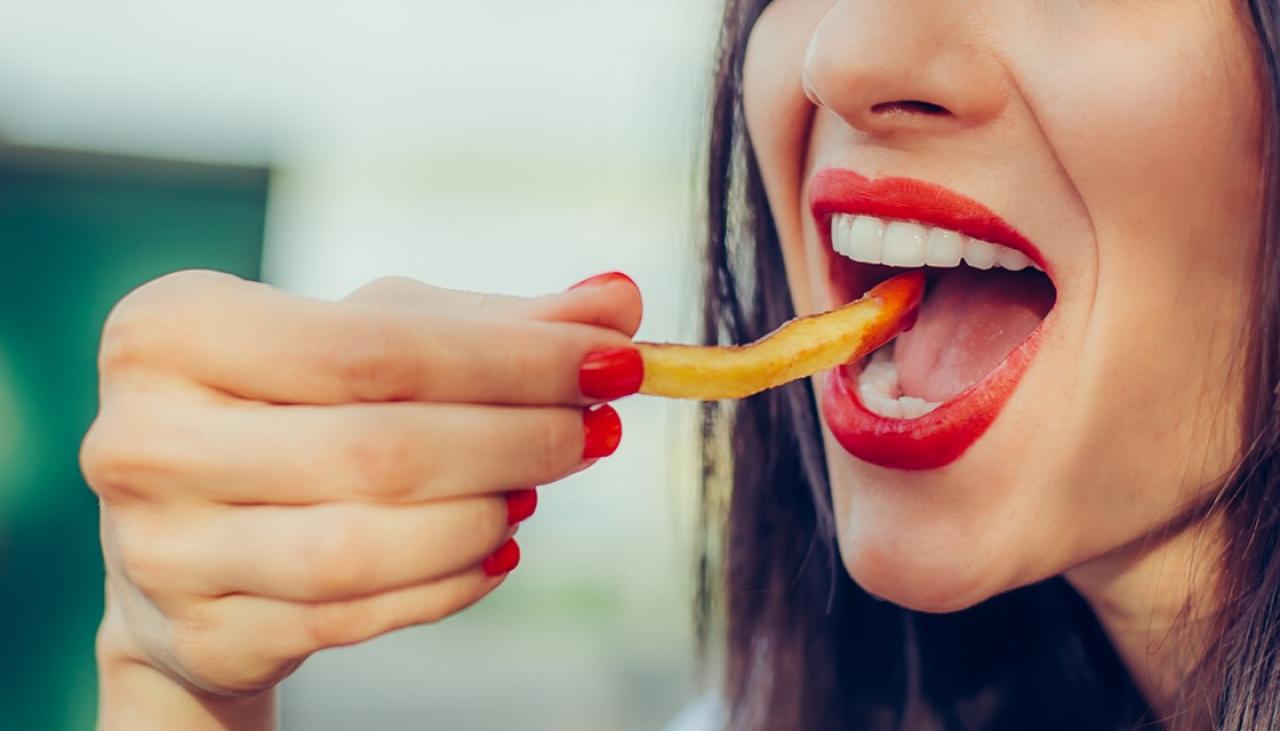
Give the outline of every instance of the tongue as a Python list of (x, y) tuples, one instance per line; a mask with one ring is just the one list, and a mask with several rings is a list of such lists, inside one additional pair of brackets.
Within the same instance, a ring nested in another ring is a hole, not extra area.
[(1054, 290), (1046, 275), (1031, 269), (1015, 272), (997, 269), (983, 271), (963, 267), (946, 271), (931, 289), (922, 305), (914, 328), (898, 337), (893, 347), (902, 394), (935, 402), (945, 402), (979, 381), (1032, 333), (1053, 305)]

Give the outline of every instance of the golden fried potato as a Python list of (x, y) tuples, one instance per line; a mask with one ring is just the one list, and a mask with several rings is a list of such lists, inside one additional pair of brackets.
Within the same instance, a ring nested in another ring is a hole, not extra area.
[(791, 320), (757, 342), (741, 346), (697, 346), (637, 342), (644, 364), (644, 378), (639, 392), (663, 397), (708, 400), (741, 398), (860, 359), (896, 336), (913, 316), (924, 291), (924, 274), (919, 270), (894, 277), (874, 287), (860, 299), (830, 312)]

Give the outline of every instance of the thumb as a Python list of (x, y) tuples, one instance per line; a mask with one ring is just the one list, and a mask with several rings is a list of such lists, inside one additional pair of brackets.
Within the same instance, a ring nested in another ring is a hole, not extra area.
[(552, 322), (572, 322), (611, 329), (632, 337), (639, 326), (643, 310), (640, 292), (633, 281), (624, 274), (614, 272), (586, 279), (561, 293), (531, 298), (437, 287), (406, 277), (383, 277), (369, 282), (347, 296), (343, 301), (381, 306), (426, 309), (446, 315), (513, 318)]

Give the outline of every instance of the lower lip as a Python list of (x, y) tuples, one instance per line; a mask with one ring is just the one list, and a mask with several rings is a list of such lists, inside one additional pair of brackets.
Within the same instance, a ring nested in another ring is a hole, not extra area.
[(951, 464), (966, 452), (992, 425), (1035, 356), (1044, 324), (1039, 327), (999, 365), (979, 382), (925, 416), (908, 420), (886, 418), (870, 412), (857, 395), (857, 374), (852, 367), (838, 368), (827, 374), (822, 401), (822, 412), (828, 427), (839, 444), (852, 455), (864, 461), (887, 468), (913, 471), (935, 469)]

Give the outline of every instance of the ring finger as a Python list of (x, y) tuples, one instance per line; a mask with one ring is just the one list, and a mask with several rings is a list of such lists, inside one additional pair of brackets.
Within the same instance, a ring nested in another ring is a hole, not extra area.
[(339, 503), (310, 506), (252, 506), (221, 509), (186, 531), (180, 546), (197, 548), (208, 555), (179, 557), (183, 565), (200, 567), (191, 590), (209, 596), (243, 593), (294, 601), (328, 601), (368, 596), (437, 579), (477, 565), (495, 552), (514, 532), (504, 496), (488, 496), (403, 506)]

